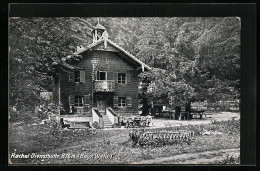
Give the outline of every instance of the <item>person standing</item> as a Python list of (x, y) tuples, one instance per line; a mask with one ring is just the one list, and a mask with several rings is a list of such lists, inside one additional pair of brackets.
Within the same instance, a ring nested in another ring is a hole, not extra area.
[(146, 116), (147, 123), (148, 127), (149, 125), (152, 121), (152, 116), (150, 114)]

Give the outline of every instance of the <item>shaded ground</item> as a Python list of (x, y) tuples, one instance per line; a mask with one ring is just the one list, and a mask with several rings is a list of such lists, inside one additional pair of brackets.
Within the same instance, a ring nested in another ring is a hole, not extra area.
[[(39, 158), (43, 156), (36, 158), (10, 158), (10, 163), (53, 164), (130, 164), (136, 162), (141, 162), (156, 163), (156, 160), (163, 164), (187, 163), (192, 164), (197, 161), (203, 163), (211, 162), (215, 163), (225, 157), (229, 149), (236, 149), (233, 154), (238, 154), (240, 146), (240, 120), (228, 121), (223, 121), (212, 124), (210, 119), (216, 119), (228, 120), (231, 116), (226, 114), (217, 114), (215, 118), (210, 118), (203, 120), (180, 121), (168, 120), (158, 120), (154, 119), (154, 124), (168, 122), (183, 124), (180, 128), (183, 130), (187, 130), (191, 129), (199, 131), (203, 134), (197, 137), (188, 144), (186, 143), (181, 143), (169, 146), (157, 147), (149, 147), (145, 148), (132, 146), (132, 142), (129, 137), (129, 132), (133, 129), (115, 129), (88, 131), (83, 129), (77, 130), (57, 129), (44, 124), (40, 124), (42, 120), (33, 119), (25, 123), (11, 123), (9, 131), (9, 154), (19, 154), (30, 155), (33, 153), (41, 155), (52, 155), (57, 154), (59, 158)], [(170, 127), (165, 127), (165, 124), (161, 124), (161, 127), (151, 127), (148, 129), (171, 130), (178, 124)], [(182, 154), (190, 154), (188, 158)], [(185, 122), (189, 122), (189, 124), (184, 126)], [(228, 150), (222, 152), (221, 150)], [(212, 158), (212, 160), (205, 160)], [(234, 113), (233, 115), (239, 116)], [(202, 124), (197, 124), (199, 122)]]
[(157, 159), (149, 160), (145, 160), (137, 162), (132, 163), (134, 164), (173, 164), (171, 163), (178, 164), (217, 164), (222, 162), (221, 158), (224, 156), (233, 156), (234, 158), (238, 158), (240, 155), (240, 149), (238, 148), (236, 149), (231, 149), (217, 150), (201, 152), (193, 153), (187, 153), (173, 156), (169, 157), (165, 157)]
[(150, 127), (155, 128), (165, 127), (165, 124), (171, 126), (189, 125), (195, 125), (208, 124), (212, 123), (213, 120), (218, 121), (224, 121), (231, 120), (233, 117), (235, 120), (239, 120), (240, 118), (240, 113), (228, 112), (219, 112), (221, 113), (207, 114), (206, 113), (206, 118), (205, 118), (204, 114), (202, 119), (183, 120), (179, 121), (180, 120), (161, 119), (155, 118), (153, 120), (153, 125)]
[[(152, 128), (150, 129), (157, 128), (172, 127), (184, 125), (195, 125), (208, 124), (212, 123), (213, 120), (218, 122), (222, 121), (226, 121), (231, 120), (234, 118), (234, 120), (240, 120), (240, 113), (236, 112), (219, 112), (217, 113), (206, 113), (206, 118), (203, 114), (203, 118), (201, 119), (195, 119), (197, 118), (190, 120), (180, 120), (182, 121), (177, 120), (173, 120), (165, 118), (153, 118), (152, 123), (148, 128)], [(122, 128), (116, 128), (106, 129), (106, 130), (125, 129), (130, 129), (128, 128), (124, 128), (124, 126), (120, 127)]]

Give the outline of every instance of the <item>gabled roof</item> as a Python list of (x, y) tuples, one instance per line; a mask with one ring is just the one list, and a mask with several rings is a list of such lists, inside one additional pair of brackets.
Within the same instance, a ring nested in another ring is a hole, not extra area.
[[(107, 43), (109, 44), (120, 51), (121, 52), (125, 54), (125, 55), (139, 64), (145, 68), (149, 70), (152, 68), (150, 67), (138, 59), (134, 56), (118, 45), (109, 39), (106, 39)], [(74, 53), (72, 54), (74, 55), (78, 55), (100, 44), (106, 40), (103, 39), (101, 39), (96, 42), (91, 44), (85, 48), (81, 50)], [(72, 58), (72, 56), (68, 56), (63, 60), (65, 61), (67, 59)]]
[(54, 66), (59, 66), (64, 68), (64, 67), (68, 69), (75, 70), (73, 69), (83, 70), (83, 68), (71, 65), (64, 61), (60, 61), (62, 62), (57, 63), (59, 62), (54, 62), (53, 61), (52, 66), (56, 67)]
[(143, 66), (147, 69), (152, 69), (150, 67), (141, 61), (131, 54), (125, 50), (121, 47), (119, 46), (115, 43), (108, 39), (107, 42), (108, 40), (108, 44), (109, 43), (116, 48), (125, 54), (138, 63)]

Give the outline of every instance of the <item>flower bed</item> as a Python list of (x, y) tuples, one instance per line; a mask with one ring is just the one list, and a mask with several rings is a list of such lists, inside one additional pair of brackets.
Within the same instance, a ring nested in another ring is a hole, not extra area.
[(129, 135), (132, 140), (134, 144), (134, 145), (143, 147), (150, 146), (159, 147), (157, 146), (171, 145), (180, 143), (185, 142), (190, 143), (188, 142), (192, 141), (195, 136), (195, 132), (193, 131), (175, 131), (177, 132), (169, 131), (144, 131), (143, 129), (141, 130), (134, 130), (129, 133)]

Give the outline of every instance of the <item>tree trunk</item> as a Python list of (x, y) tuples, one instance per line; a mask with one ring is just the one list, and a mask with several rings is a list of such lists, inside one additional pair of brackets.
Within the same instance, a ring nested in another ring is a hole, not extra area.
[(147, 98), (144, 97), (143, 100), (143, 105), (142, 112), (141, 116), (147, 116), (149, 113), (149, 107)]
[(190, 112), (191, 108), (191, 102), (189, 101), (187, 102), (186, 102), (185, 106), (185, 110), (186, 112)]
[(179, 118), (181, 109), (180, 106), (175, 106), (175, 118), (178, 119)]

